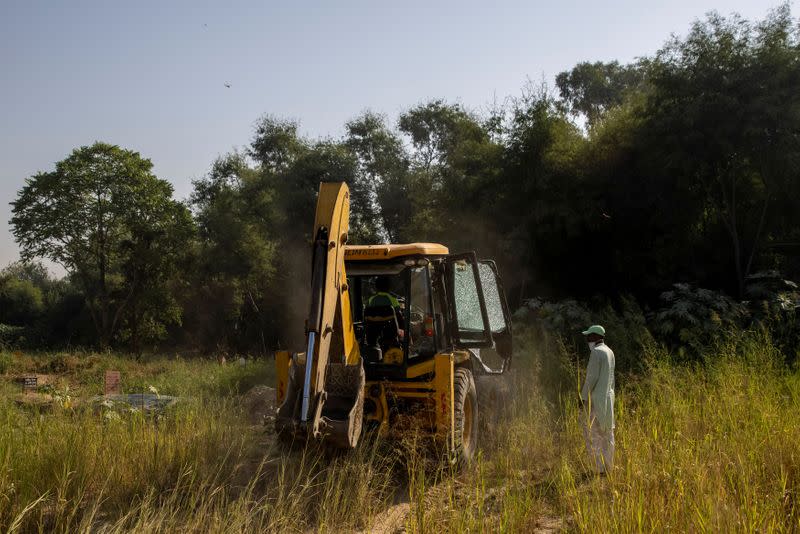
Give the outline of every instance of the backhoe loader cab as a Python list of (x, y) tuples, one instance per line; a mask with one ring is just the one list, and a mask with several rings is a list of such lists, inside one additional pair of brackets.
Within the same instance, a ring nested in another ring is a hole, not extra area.
[[(511, 355), (511, 335), (508, 311), (496, 267), (492, 261), (477, 260), (474, 253), (451, 255), (446, 247), (436, 244), (417, 243), (405, 245), (349, 246), (345, 247), (345, 265), (351, 296), (352, 319), (368, 379), (405, 379), (406, 368), (431, 360), (438, 353), (452, 349), (468, 349), (482, 372), (501, 372)], [(380, 291), (377, 286), (388, 281), (389, 291)], [(397, 305), (388, 305), (390, 297)]]
[(312, 271), (312, 303), (307, 326), (307, 347), (305, 353), (276, 352), (278, 412), (275, 429), (285, 438), (299, 434), (312, 436), (342, 447), (355, 447), (363, 426), (374, 428), (388, 436), (406, 431), (409, 422), (446, 444), (455, 457), (467, 461), (474, 455), (479, 437), (478, 417), (483, 408), (488, 416), (492, 407), (478, 403), (490, 399), (493, 382), (509, 368), (512, 349), (511, 322), (500, 277), (493, 261), (479, 260), (474, 252), (453, 255), (443, 244), (421, 243), (363, 246), (345, 245), (347, 228), (342, 213), (349, 211), (347, 189), (345, 184), (322, 184), (317, 210), (316, 241)]

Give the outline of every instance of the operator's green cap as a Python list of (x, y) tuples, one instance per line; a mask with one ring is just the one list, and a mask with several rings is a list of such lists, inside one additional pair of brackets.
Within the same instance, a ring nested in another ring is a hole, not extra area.
[(584, 335), (595, 334), (599, 335), (603, 337), (605, 336), (605, 330), (603, 326), (599, 325), (592, 325), (586, 330), (581, 333)]

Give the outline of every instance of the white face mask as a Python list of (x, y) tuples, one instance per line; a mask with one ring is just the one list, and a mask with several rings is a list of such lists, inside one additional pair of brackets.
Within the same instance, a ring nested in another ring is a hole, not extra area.
[(590, 351), (594, 349), (597, 345), (597, 343), (595, 342), (588, 342), (588, 344)]

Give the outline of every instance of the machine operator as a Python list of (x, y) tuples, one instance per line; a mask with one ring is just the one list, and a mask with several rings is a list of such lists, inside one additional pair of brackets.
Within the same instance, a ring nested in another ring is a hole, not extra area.
[(385, 306), (391, 306), (396, 312), (402, 307), (397, 297), (390, 292), (390, 282), (389, 277), (381, 276), (376, 278), (375, 283), (376, 292), (368, 301), (367, 305), (370, 307)]
[(403, 325), (404, 323), (402, 309), (402, 305), (398, 298), (390, 292), (390, 279), (385, 276), (378, 276), (375, 281), (375, 286), (376, 292), (368, 299), (367, 306), (370, 307), (391, 306), (394, 310), (397, 317), (399, 326), (398, 331), (399, 338), (403, 339), (405, 333)]

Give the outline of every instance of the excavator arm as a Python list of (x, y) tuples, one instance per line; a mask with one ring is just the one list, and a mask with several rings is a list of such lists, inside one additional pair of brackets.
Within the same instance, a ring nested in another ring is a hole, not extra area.
[(306, 352), (294, 355), (291, 361), (285, 398), (278, 411), (276, 430), (283, 435), (309, 435), (344, 448), (354, 448), (360, 435), (363, 415), (364, 387), (364, 369), (354, 331), (349, 291), (344, 262), (344, 251), (349, 225), (349, 189), (345, 183), (321, 183), (313, 231), (314, 240), (312, 255), (311, 300), (306, 325)]

